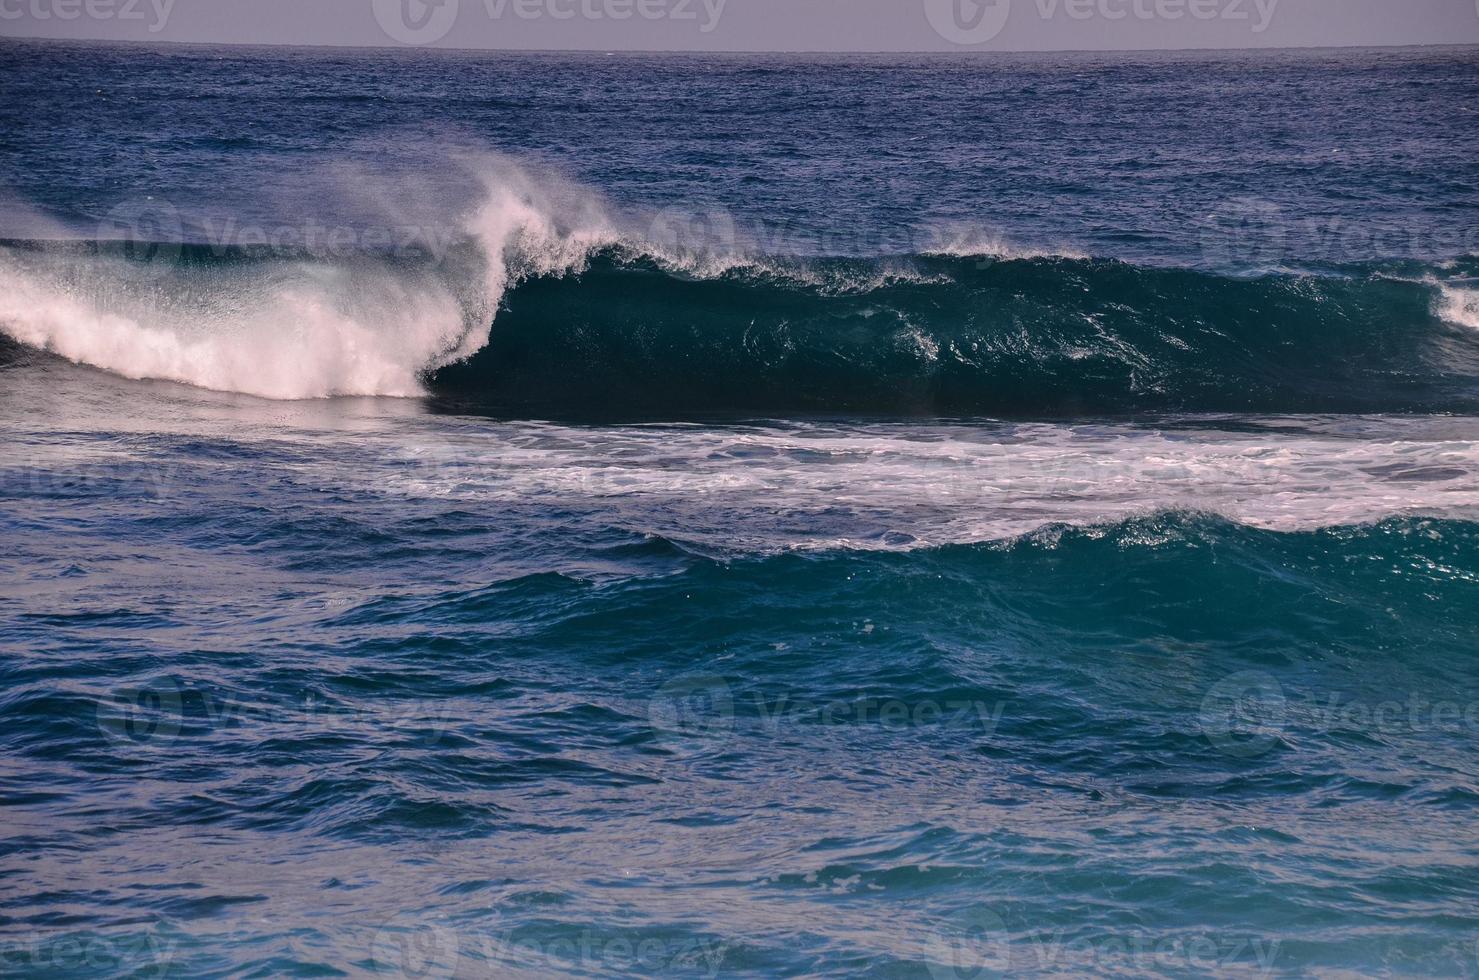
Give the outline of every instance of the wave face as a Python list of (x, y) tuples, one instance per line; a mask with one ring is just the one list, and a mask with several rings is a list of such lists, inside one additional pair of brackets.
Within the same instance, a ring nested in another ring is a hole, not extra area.
[(528, 281), (511, 292), (484, 351), (433, 374), (432, 389), (489, 401), (515, 412), (821, 412), (936, 415), (1053, 416), (1150, 411), (1247, 412), (1470, 412), (1479, 407), (1479, 334), (1453, 289), (1364, 270), (1342, 276), (1285, 275), (1245, 278), (1108, 261), (1047, 257), (1012, 259), (924, 256), (892, 261), (818, 260), (790, 268), (758, 263), (699, 278), (646, 258), (631, 262), (606, 252), (578, 276)]
[(1197, 270), (1058, 256), (918, 255), (868, 259), (783, 259), (666, 250), (633, 237), (594, 210), (582, 226), (543, 208), (525, 189), (497, 189), (448, 248), (330, 256), (189, 244), (12, 244), (0, 253), (0, 329), (22, 343), (132, 378), (157, 378), (282, 400), (350, 395), (431, 395), (497, 412), (578, 417), (809, 413), (1026, 417), (1171, 411), (1312, 413), (1479, 412), (1479, 322), (1470, 261), (1437, 268), (1409, 265), (1242, 277)]

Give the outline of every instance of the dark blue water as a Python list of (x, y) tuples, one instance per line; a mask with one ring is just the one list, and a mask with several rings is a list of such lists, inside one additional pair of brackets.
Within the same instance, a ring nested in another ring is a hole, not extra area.
[(0, 973), (27, 976), (510, 976), (1475, 975), (1479, 956), (1479, 57), (1471, 50), (950, 58), (619, 57), (6, 45), (0, 54), (0, 704)]

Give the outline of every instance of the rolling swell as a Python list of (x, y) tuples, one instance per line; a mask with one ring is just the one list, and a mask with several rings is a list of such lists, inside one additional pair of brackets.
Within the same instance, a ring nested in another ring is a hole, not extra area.
[(1042, 257), (1001, 261), (962, 257), (916, 257), (905, 262), (818, 260), (796, 268), (737, 266), (710, 278), (694, 276), (649, 258), (626, 261), (609, 252), (596, 256), (579, 275), (531, 279), (508, 292), (487, 346), (470, 359), (432, 372), (428, 386), (436, 393), (509, 411), (575, 415), (798, 412), (922, 415), (1064, 416), (1148, 411), (1259, 412), (1471, 412), (1479, 409), (1479, 331), (1439, 315), (1449, 290), (1433, 282), (1368, 272), (1341, 276), (1283, 275), (1237, 278), (1186, 269), (1142, 267), (1115, 261)]

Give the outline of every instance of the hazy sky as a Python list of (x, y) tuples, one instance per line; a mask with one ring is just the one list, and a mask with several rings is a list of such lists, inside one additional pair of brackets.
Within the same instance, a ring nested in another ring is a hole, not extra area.
[(1479, 43), (1479, 0), (0, 0), (0, 36), (329, 45), (373, 45), (527, 49), (781, 50), (1029, 50)]

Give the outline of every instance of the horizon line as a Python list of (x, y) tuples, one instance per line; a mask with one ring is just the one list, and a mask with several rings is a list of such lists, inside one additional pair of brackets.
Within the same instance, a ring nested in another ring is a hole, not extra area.
[(642, 48), (512, 48), (390, 44), (301, 43), (241, 41), (202, 41), (173, 39), (95, 38), (63, 38), (43, 36), (17, 36), (0, 34), (0, 42), (95, 45), (215, 47), (311, 50), (517, 54), (678, 55), (710, 56), (751, 55), (1039, 55), (1086, 54), (1124, 55), (1143, 54), (1281, 52), (1479, 48), (1479, 41), (1351, 44), (1267, 45), (1237, 47), (1095, 48), (995, 49), (969, 46), (941, 49), (732, 49)]

